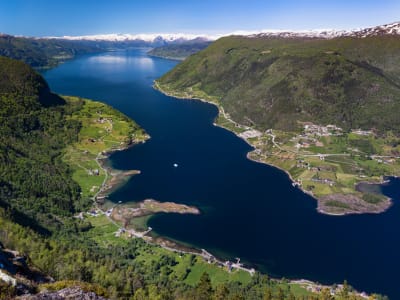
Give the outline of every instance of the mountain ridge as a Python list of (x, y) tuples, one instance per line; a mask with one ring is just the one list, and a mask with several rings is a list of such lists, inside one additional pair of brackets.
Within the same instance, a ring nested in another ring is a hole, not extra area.
[(157, 41), (163, 41), (167, 43), (178, 43), (198, 39), (205, 41), (213, 41), (223, 37), (234, 35), (254, 37), (272, 36), (279, 37), (299, 37), (322, 38), (331, 39), (329, 38), (346, 37), (357, 37), (361, 38), (379, 35), (400, 35), (400, 22), (393, 22), (387, 24), (370, 27), (346, 30), (328, 29), (295, 30), (281, 29), (266, 29), (251, 31), (240, 30), (227, 33), (211, 34), (199, 34), (177, 33), (141, 33), (137, 34), (121, 33), (102, 34), (75, 36), (52, 36), (37, 38), (40, 39), (48, 39), (92, 41), (105, 41), (116, 42), (141, 41), (153, 43)]
[(213, 43), (207, 48), (190, 57), (159, 79), (159, 83), (170, 86), (172, 90), (186, 91), (199, 90), (218, 98), (229, 114), (238, 122), (247, 125), (250, 119), (262, 129), (272, 128), (293, 130), (296, 126), (296, 121), (314, 121), (320, 124), (329, 124), (333, 122), (346, 129), (357, 128), (388, 130), (400, 131), (400, 124), (394, 116), (391, 107), (400, 105), (398, 96), (400, 92), (400, 62), (397, 54), (400, 48), (400, 40), (397, 35), (380, 36), (361, 38), (342, 37), (333, 39), (316, 39), (269, 37), (260, 36), (250, 37), (238, 36), (224, 37)]

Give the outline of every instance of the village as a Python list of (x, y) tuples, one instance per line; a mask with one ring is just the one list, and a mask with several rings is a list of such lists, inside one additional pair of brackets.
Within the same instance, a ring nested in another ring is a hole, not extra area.
[(377, 213), (385, 210), (391, 205), (389, 200), (383, 196), (377, 195), (366, 195), (359, 190), (358, 185), (363, 182), (376, 183), (386, 182), (386, 177), (400, 175), (400, 140), (394, 136), (387, 137), (381, 136), (374, 130), (357, 129), (345, 130), (333, 124), (320, 125), (309, 122), (300, 123), (297, 131), (290, 132), (273, 129), (261, 131), (251, 126), (245, 126), (232, 121), (229, 115), (220, 106), (220, 115), (217, 121), (218, 125), (233, 131), (241, 138), (255, 148), (248, 154), (248, 158), (280, 168), (288, 174), (292, 181), (292, 185), (315, 198), (318, 202), (318, 211), (325, 214), (340, 215), (351, 213), (373, 212)]
[[(209, 264), (213, 264), (226, 269), (229, 273), (235, 270), (241, 270), (247, 272), (251, 275), (254, 275), (255, 269), (246, 267), (240, 262), (240, 258), (236, 258), (236, 262), (228, 261), (222, 261), (218, 259), (213, 255), (204, 249), (199, 250), (186, 248), (181, 246), (177, 247), (174, 247), (173, 243), (164, 239), (160, 239), (156, 242), (147, 234), (153, 231), (151, 227), (144, 231), (135, 230), (134, 228), (122, 226), (112, 218), (113, 213), (122, 203), (120, 202), (105, 211), (99, 208), (94, 208), (84, 214), (83, 212), (74, 217), (84, 220), (85, 216), (93, 218), (101, 217), (105, 217), (118, 228), (114, 233), (114, 236), (118, 238), (140, 238), (151, 244), (156, 244), (168, 250), (181, 253), (197, 255), (203, 258), (203, 260)], [(140, 210), (140, 208), (136, 208), (135, 210)]]

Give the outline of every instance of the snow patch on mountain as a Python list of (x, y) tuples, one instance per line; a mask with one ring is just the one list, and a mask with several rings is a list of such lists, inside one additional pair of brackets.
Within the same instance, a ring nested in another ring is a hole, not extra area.
[(330, 39), (340, 37), (355, 37), (362, 38), (381, 35), (400, 35), (400, 21), (388, 24), (374, 27), (360, 29), (346, 30), (325, 29), (307, 30), (278, 30), (268, 29), (256, 31), (236, 31), (224, 34), (216, 34), (212, 35), (206, 34), (165, 33), (141, 34), (106, 34), (94, 35), (74, 36), (46, 37), (50, 39), (59, 39), (79, 41), (102, 41), (117, 42), (140, 41), (151, 43), (162, 42), (167, 43), (177, 43), (191, 41), (195, 40), (212, 41), (224, 36), (238, 35), (252, 37), (268, 37), (299, 38), (303, 37), (310, 38), (317, 38)]
[(374, 27), (360, 29), (346, 30), (323, 29), (313, 30), (305, 30), (301, 31), (291, 30), (263, 30), (259, 32), (244, 34), (240, 35), (246, 35), (250, 37), (271, 37), (294, 38), (298, 37), (319, 38), (330, 39), (340, 37), (353, 37), (364, 38), (373, 36), (386, 35), (400, 35), (400, 22), (397, 22), (388, 24)]
[(216, 39), (220, 36), (204, 35), (187, 34), (179, 33), (172, 33), (160, 34), (157, 33), (153, 34), (104, 34), (96, 35), (74, 36), (50, 37), (46, 38), (53, 39), (76, 40), (99, 41), (121, 42), (128, 41), (138, 41), (153, 42), (161, 40), (167, 42), (183, 41), (187, 41), (197, 39), (202, 39), (206, 41), (211, 41)]

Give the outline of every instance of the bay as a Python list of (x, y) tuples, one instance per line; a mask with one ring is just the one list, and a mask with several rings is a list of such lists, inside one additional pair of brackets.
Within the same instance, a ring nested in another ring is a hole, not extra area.
[(146, 143), (112, 155), (111, 162), (116, 169), (138, 169), (143, 171), (109, 197), (114, 201), (139, 201), (147, 198), (196, 205), (203, 213), (197, 216), (187, 215), (159, 214), (150, 219), (149, 224), (157, 234), (200, 248), (204, 248), (223, 259), (240, 257), (242, 261), (274, 276), (290, 278), (304, 278), (324, 283), (341, 283), (345, 279), (358, 290), (387, 294), (393, 299), (400, 297), (400, 286), (396, 283), (400, 267), (400, 214), (399, 201), (400, 179), (392, 179), (390, 183), (382, 187), (382, 192), (394, 199), (394, 205), (387, 212), (377, 215), (356, 215), (340, 217), (328, 216), (317, 213), (315, 200), (294, 187), (285, 173), (275, 168), (248, 160), (245, 155), (253, 148), (227, 130), (214, 126), (213, 122), (218, 113), (215, 106), (197, 101), (176, 99), (162, 94), (152, 88), (153, 81), (175, 66), (178, 62), (147, 56), (145, 48), (82, 56), (43, 73), (52, 90), (60, 94), (78, 96), (102, 101), (113, 106), (135, 120), (152, 136)]

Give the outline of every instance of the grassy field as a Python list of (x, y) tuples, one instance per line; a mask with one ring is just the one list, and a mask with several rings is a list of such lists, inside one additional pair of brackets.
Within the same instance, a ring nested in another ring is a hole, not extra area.
[(107, 105), (102, 103), (73, 97), (63, 97), (72, 105), (77, 105), (79, 102), (82, 106), (81, 109), (75, 111), (70, 118), (81, 121), (82, 126), (79, 135), (79, 140), (75, 143), (67, 148), (63, 158), (65, 162), (69, 164), (73, 171), (73, 179), (80, 185), (83, 198), (90, 198), (96, 195), (104, 182), (106, 174), (97, 162), (96, 158), (104, 158), (104, 155), (99, 154), (126, 148), (130, 143), (139, 143), (144, 141), (148, 138), (145, 132), (134, 122), (121, 113)]
[[(244, 286), (251, 282), (252, 276), (247, 272), (240, 270), (234, 270), (229, 272), (226, 267), (221, 267), (215, 264), (206, 262), (202, 257), (191, 254), (172, 252), (156, 245), (146, 244), (137, 248), (135, 255), (135, 261), (142, 263), (148, 268), (154, 268), (159, 261), (170, 261), (168, 269), (161, 268), (160, 272), (168, 273), (171, 280), (179, 280), (191, 286), (196, 286), (204, 272), (209, 274), (213, 287), (226, 283), (237, 283)], [(114, 233), (118, 230), (118, 226), (112, 224), (104, 214), (97, 216), (85, 216), (93, 226), (86, 234), (87, 237), (97, 242), (100, 246), (105, 247), (111, 244), (116, 244), (122, 247), (128, 245), (130, 239), (126, 236), (116, 237)], [(298, 284), (289, 283), (285, 280), (276, 280), (274, 283), (274, 289), (290, 290), (295, 296), (304, 296), (313, 294), (304, 287)]]
[[(381, 195), (366, 195), (356, 190), (356, 185), (361, 182), (378, 182), (382, 181), (383, 176), (400, 175), (400, 161), (398, 156), (399, 150), (398, 145), (400, 139), (393, 136), (379, 136), (372, 133), (368, 135), (363, 135), (351, 133), (342, 133), (336, 136), (330, 135), (323, 136), (311, 133), (284, 132), (275, 130), (268, 135), (275, 135), (275, 144), (270, 140), (260, 137), (255, 141), (250, 142), (261, 151), (250, 153), (251, 158), (276, 166), (287, 171), (296, 183), (319, 200), (320, 207), (326, 214), (330, 212), (329, 206), (336, 213), (347, 213), (380, 212), (389, 206), (389, 201)], [(348, 195), (352, 195), (352, 200), (359, 199), (356, 203), (349, 203)], [(329, 200), (325, 201), (325, 196), (330, 196)], [(331, 196), (336, 196), (333, 202)], [(370, 198), (374, 201), (364, 201)]]

